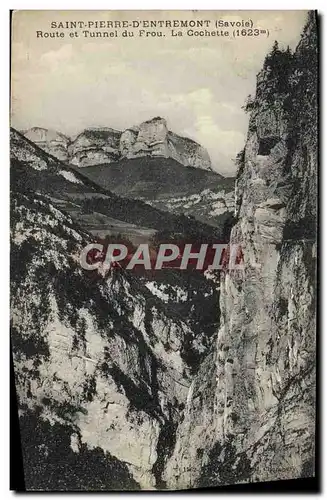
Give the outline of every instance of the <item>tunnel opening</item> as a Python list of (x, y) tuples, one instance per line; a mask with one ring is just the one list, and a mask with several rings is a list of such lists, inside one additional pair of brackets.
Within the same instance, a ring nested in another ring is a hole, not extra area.
[(264, 156), (268, 156), (278, 141), (278, 138), (274, 137), (270, 137), (268, 138), (260, 139), (259, 142), (258, 155)]

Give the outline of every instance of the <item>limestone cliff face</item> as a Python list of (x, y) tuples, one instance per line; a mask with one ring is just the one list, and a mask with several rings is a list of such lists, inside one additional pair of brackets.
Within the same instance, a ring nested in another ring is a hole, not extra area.
[[(162, 465), (174, 441), (174, 434), (179, 415), (178, 409), (183, 407), (190, 382), (190, 371), (184, 354), (186, 338), (192, 338), (190, 327), (171, 313), (172, 304), (169, 308), (147, 288), (120, 271), (116, 273), (87, 275), (79, 265), (79, 253), (87, 241), (87, 234), (76, 228), (73, 221), (40, 196), (16, 193), (12, 197), (12, 338), (17, 390), (19, 401), (27, 489), (87, 489), (92, 477), (97, 479), (93, 488), (100, 489), (121, 488), (125, 489), (154, 488), (161, 475)], [(103, 463), (107, 476), (101, 482), (96, 462)], [(67, 471), (60, 471), (56, 459), (60, 446), (60, 462), (66, 464)], [(39, 466), (45, 468), (45, 476), (36, 473)], [(68, 472), (70, 460), (75, 473)], [(95, 470), (90, 469), (94, 459)]]
[(206, 170), (212, 170), (211, 165), (211, 161), (208, 153), (205, 148), (200, 145), (194, 141), (190, 139), (180, 136), (172, 132), (169, 132), (168, 137), (168, 143), (171, 154), (172, 157), (181, 163), (186, 166), (191, 166), (196, 168), (200, 168)]
[(231, 233), (231, 242), (243, 245), (244, 269), (227, 272), (222, 280), (220, 304), (221, 323), (213, 350), (206, 359), (190, 387), (184, 419), (178, 430), (175, 450), (165, 472), (170, 488), (304, 477), (314, 475), (315, 393), (315, 303), (316, 270), (317, 140), (317, 46), (315, 18), (311, 15), (295, 54), (276, 52), (267, 57), (263, 71), (258, 76), (256, 95), (252, 102), (247, 142), (241, 156), (236, 186), (237, 214), (238, 220)]
[(120, 145), (122, 156), (128, 158), (132, 158), (150, 155), (168, 157), (169, 153), (167, 141), (168, 128), (165, 120), (159, 117), (142, 123), (140, 125), (127, 130), (122, 133)]
[(86, 129), (73, 140), (68, 149), (68, 158), (70, 163), (81, 167), (85, 167), (96, 164), (110, 163), (118, 160), (120, 156), (119, 147), (119, 143), (121, 132), (115, 130), (110, 128), (94, 128), (92, 129)]
[(24, 135), (31, 141), (35, 143), (42, 149), (48, 153), (63, 161), (68, 161), (68, 155), (67, 151), (70, 140), (68, 137), (61, 133), (48, 129), (38, 127), (34, 127), (24, 132)]
[(160, 117), (156, 117), (137, 126), (123, 132), (121, 137), (120, 146), (122, 157), (129, 158), (134, 158), (144, 156), (157, 156), (169, 158), (170, 157), (176, 160), (183, 165), (190, 166), (207, 170), (211, 170), (211, 164), (209, 156), (206, 150), (194, 141), (177, 135), (169, 131), (167, 125), (166, 120)]
[[(165, 463), (173, 450), (177, 425), (181, 418), (193, 374), (210, 348), (210, 340), (219, 319), (217, 284), (201, 274), (173, 272), (140, 277), (122, 270), (85, 272), (79, 264), (80, 251), (93, 239), (82, 219), (76, 220), (76, 202), (70, 217), (65, 193), (76, 201), (92, 194), (101, 194), (101, 205), (105, 197), (79, 173), (42, 151), (15, 131), (11, 131), (11, 335), (21, 431), (25, 481), (27, 490), (73, 490), (152, 489), (164, 487), (163, 472)], [(140, 209), (136, 201), (132, 209)], [(203, 311), (203, 297), (207, 307)]]
[(37, 127), (24, 132), (25, 136), (34, 142), (41, 148), (59, 159), (80, 167), (87, 167), (92, 165), (107, 164), (121, 160), (148, 156), (155, 157), (173, 158), (183, 165), (211, 171), (211, 162), (207, 151), (200, 145), (194, 141), (180, 136), (168, 130), (166, 120), (161, 117), (157, 117), (121, 132), (110, 128), (96, 128), (86, 129), (74, 139), (70, 140), (62, 134)]

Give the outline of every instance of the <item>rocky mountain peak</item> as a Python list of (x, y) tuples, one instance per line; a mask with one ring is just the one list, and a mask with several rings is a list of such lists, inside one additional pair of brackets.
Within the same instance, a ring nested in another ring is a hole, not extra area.
[(22, 132), (28, 139), (38, 145), (42, 149), (62, 161), (67, 161), (67, 151), (70, 141), (70, 139), (65, 135), (52, 129), (48, 129), (40, 127), (34, 127), (30, 129)]
[(167, 124), (167, 123), (165, 119), (165, 118), (159, 116), (155, 116), (157, 117), (154, 117), (150, 119), (145, 121), (144, 123), (163, 122), (166, 126)]
[(145, 156), (172, 158), (185, 166), (190, 166), (207, 170), (212, 170), (210, 158), (207, 152), (201, 145), (190, 139), (177, 135), (169, 130), (165, 119), (158, 116), (144, 122), (139, 125), (126, 130), (122, 133), (120, 147), (123, 158), (135, 158)]
[(56, 142), (66, 144), (70, 143), (70, 139), (65, 135), (61, 133), (54, 130), (40, 127), (33, 127), (29, 130), (22, 132), (26, 137), (33, 142)]
[(85, 167), (102, 164), (108, 164), (122, 160), (143, 157), (155, 157), (172, 158), (184, 166), (189, 166), (206, 170), (212, 170), (210, 158), (206, 150), (196, 142), (169, 131), (166, 119), (160, 116), (156, 116), (137, 125), (131, 126), (123, 131), (119, 131), (109, 127), (95, 127), (87, 128), (71, 140), (61, 133), (36, 127), (25, 131), (24, 135), (50, 154), (79, 167)]

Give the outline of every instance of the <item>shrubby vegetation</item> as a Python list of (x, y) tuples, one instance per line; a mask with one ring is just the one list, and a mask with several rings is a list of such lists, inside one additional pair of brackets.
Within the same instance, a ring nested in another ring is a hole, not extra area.
[(71, 435), (75, 430), (70, 426), (57, 423), (52, 424), (43, 420), (39, 414), (27, 411), (20, 420), (26, 489), (58, 491), (72, 491), (87, 490), (91, 491), (126, 490), (139, 490), (140, 488), (129, 472), (125, 464), (100, 448), (88, 449), (86, 445), (80, 443), (79, 453), (75, 453), (70, 446)]

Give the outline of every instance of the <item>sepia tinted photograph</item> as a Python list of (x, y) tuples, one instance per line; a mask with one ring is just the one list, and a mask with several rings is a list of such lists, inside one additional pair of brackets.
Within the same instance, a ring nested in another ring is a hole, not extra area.
[(277, 490), (279, 484), (316, 480), (316, 385), (318, 162), (318, 73), (319, 45), (317, 12), (300, 10), (220, 11), (18, 10), (11, 12), (10, 223), (10, 325), (13, 406), (10, 419), (17, 424), (15, 456), (22, 455), (23, 490), (36, 492), (165, 491), (250, 487), (273, 481)]

